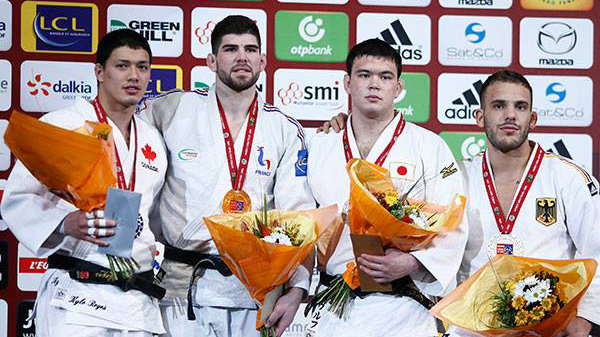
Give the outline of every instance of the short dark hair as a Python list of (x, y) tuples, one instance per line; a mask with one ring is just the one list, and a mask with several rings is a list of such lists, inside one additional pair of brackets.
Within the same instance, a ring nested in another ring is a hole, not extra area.
[(352, 68), (355, 59), (365, 56), (374, 56), (379, 57), (393, 61), (396, 66), (398, 79), (400, 77), (402, 69), (402, 61), (401, 57), (396, 50), (387, 43), (381, 40), (373, 38), (366, 40), (355, 45), (350, 51), (346, 59), (346, 67), (348, 75), (351, 76)]
[(143, 49), (148, 52), (148, 54), (151, 62), (152, 54), (150, 46), (147, 40), (142, 35), (135, 31), (130, 29), (119, 29), (108, 33), (102, 38), (98, 44), (96, 58), (96, 62), (104, 67), (113, 50), (120, 47), (125, 46), (135, 49)]
[(527, 88), (530, 94), (530, 103), (533, 104), (532, 93), (532, 88), (530, 84), (524, 76), (518, 72), (507, 69), (505, 69), (496, 72), (489, 76), (485, 81), (481, 87), (480, 94), (480, 106), (483, 110), (484, 104), (484, 96), (489, 86), (495, 83), (500, 82), (506, 82), (510, 83), (519, 84)]
[(235, 35), (249, 34), (255, 36), (259, 47), (261, 46), (261, 40), (259, 30), (255, 22), (251, 19), (245, 16), (239, 15), (230, 15), (225, 18), (216, 24), (211, 34), (211, 46), (213, 54), (217, 54), (223, 36), (229, 34), (237, 34)]

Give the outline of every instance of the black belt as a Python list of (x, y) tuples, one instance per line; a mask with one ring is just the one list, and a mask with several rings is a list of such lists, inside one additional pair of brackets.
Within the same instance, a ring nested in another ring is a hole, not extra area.
[(192, 287), (195, 280), (198, 269), (208, 269), (217, 270), (222, 276), (227, 277), (233, 274), (229, 268), (221, 258), (219, 255), (201, 253), (194, 251), (183, 250), (165, 243), (164, 259), (186, 264), (194, 267), (188, 287), (187, 298), (187, 310), (188, 320), (195, 320), (196, 318), (193, 311), (192, 298)]
[(48, 268), (67, 270), (71, 278), (80, 282), (85, 283), (115, 285), (124, 291), (133, 290), (137, 290), (149, 296), (159, 299), (164, 297), (166, 290), (154, 283), (154, 274), (152, 270), (134, 274), (128, 278), (123, 277), (117, 272), (117, 279), (114, 280), (110, 269), (89, 262), (84, 260), (60, 254), (53, 254), (48, 257)]
[(222, 275), (226, 277), (231, 276), (232, 272), (219, 255), (200, 253), (196, 251), (190, 251), (177, 248), (168, 244), (165, 244), (164, 259), (186, 264), (195, 267), (199, 265), (199, 268), (217, 270)]
[[(432, 308), (434, 304), (432, 301), (417, 290), (409, 286), (412, 284), (412, 279), (408, 276), (404, 277), (391, 282), (393, 291), (385, 293), (394, 295), (403, 296), (411, 298), (416, 301), (420, 304), (424, 306), (428, 310)], [(334, 276), (321, 272), (320, 275), (320, 283), (328, 287), (329, 287), (332, 281), (338, 277)], [(372, 293), (368, 292), (362, 292), (359, 287), (351, 291), (357, 296), (363, 298)]]

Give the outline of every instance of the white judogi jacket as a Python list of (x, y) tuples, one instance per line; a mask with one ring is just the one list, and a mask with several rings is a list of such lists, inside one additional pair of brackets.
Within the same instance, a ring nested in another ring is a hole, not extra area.
[[(398, 137), (382, 167), (390, 170), (396, 188), (400, 191), (406, 191), (423, 173), (427, 181), (426, 188), (419, 188), (420, 192), (411, 197), (446, 206), (455, 194), (464, 194), (461, 176), (457, 171), (457, 166), (447, 145), (435, 134), (419, 126), (407, 122), (403, 131)], [(375, 293), (363, 299), (356, 298), (347, 321), (333, 320), (329, 325), (348, 326), (342, 330), (329, 330), (326, 323), (320, 328), (336, 335), (353, 336), (430, 336), (437, 334), (434, 319), (421, 304), (408, 297), (399, 297)], [(319, 205), (325, 206), (336, 203), (340, 210), (349, 198), (350, 183), (346, 168), (346, 161), (343, 148), (342, 133), (315, 134), (310, 143), (308, 167), (309, 184), (313, 194)], [(421, 292), (435, 296), (442, 295), (453, 282), (460, 263), (467, 237), (467, 225), (464, 219), (458, 229), (450, 233), (437, 235), (427, 249), (410, 252), (426, 269), (410, 276)], [(349, 234), (349, 227), (345, 226), (338, 245), (326, 267), (327, 274), (338, 275), (345, 271), (347, 263), (355, 259)], [(373, 164), (388, 144), (400, 119), (399, 113), (382, 132), (366, 159)], [(348, 136), (352, 154), (357, 157), (359, 152), (352, 129), (348, 126)], [(406, 167), (406, 175), (400, 176), (397, 172), (400, 166)], [(352, 125), (350, 115), (348, 125)], [(394, 312), (393, 317), (388, 314)]]
[[(63, 219), (77, 208), (53, 194), (35, 178), (31, 174), (18, 160), (6, 184), (1, 212), (4, 219), (17, 239), (36, 255), (47, 256), (56, 252), (82, 259), (109, 268), (107, 256), (98, 252), (98, 246), (59, 233), (58, 229)], [(85, 284), (71, 280), (66, 272), (50, 268), (46, 273), (37, 296), (45, 291), (52, 281), (54, 288), (62, 290), (64, 296), (53, 296), (52, 305), (67, 309), (66, 323), (70, 323), (128, 330), (142, 330), (154, 333), (164, 332), (160, 318), (158, 301), (136, 290), (132, 290), (125, 292), (114, 286), (106, 285)], [(132, 256), (141, 266), (139, 272), (151, 270), (156, 248), (154, 236), (149, 227), (148, 215), (153, 202), (163, 183), (167, 164), (164, 146), (157, 130), (140, 118), (135, 116), (138, 137), (135, 192), (142, 193), (140, 212), (143, 223), (140, 234), (133, 242)], [(73, 106), (44, 115), (40, 120), (67, 129), (74, 129), (82, 126), (86, 120), (98, 121), (94, 108), (90, 103), (78, 98)], [(131, 123), (129, 149), (125, 143), (125, 139), (114, 123), (108, 118), (109, 123), (112, 127), (114, 140), (122, 162), (125, 178), (128, 182), (132, 171), (135, 151), (133, 125)], [(87, 304), (94, 301), (100, 306), (105, 305), (105, 310), (69, 302), (73, 296), (86, 299)], [(156, 153), (156, 158), (152, 160), (146, 159), (141, 149), (147, 146)]]
[[(204, 217), (222, 213), (221, 205), (223, 197), (232, 187), (220, 117), (217, 105), (214, 87), (209, 90), (198, 90), (191, 92), (173, 91), (143, 104), (141, 113), (162, 133), (169, 155), (169, 166), (157, 213), (153, 220), (162, 233), (160, 240), (179, 248), (213, 254), (219, 254), (203, 221)], [(306, 149), (303, 130), (298, 122), (282, 113), (277, 108), (262, 101), (259, 95), (258, 102), (259, 111), (243, 189), (252, 199), (252, 210), (262, 210), (264, 194), (267, 199), (267, 207), (286, 210), (315, 208), (315, 204), (307, 185), (306, 174)], [(255, 304), (244, 287), (235, 276), (224, 277), (215, 270), (208, 269), (198, 278), (195, 298), (198, 305), (238, 308), (255, 308)], [(161, 285), (167, 288), (167, 298), (185, 298), (193, 267), (171, 261), (164, 261), (162, 267), (167, 273)], [(307, 289), (309, 273), (302, 265), (288, 285)], [(246, 119), (234, 144), (236, 161), (239, 165), (248, 119)]]
[[(511, 234), (517, 237), (523, 244), (523, 256), (535, 258), (554, 259), (592, 258), (600, 262), (600, 198), (598, 194), (598, 181), (583, 169), (567, 159), (553, 154), (546, 153), (537, 174), (520, 210)], [(492, 238), (500, 233), (495, 220), (485, 187), (482, 172), (482, 163), (483, 157), (482, 153), (473, 158), (470, 162), (464, 161), (467, 176), (468, 198), (467, 214), (470, 227), (468, 242), (458, 277), (461, 282), (476, 271), (488, 261), (488, 246)], [(600, 323), (600, 288), (598, 273), (579, 304), (577, 315), (596, 323)], [(544, 224), (536, 219), (542, 210), (538, 210), (537, 203), (538, 198), (555, 198), (556, 223)], [(524, 180), (538, 146), (536, 144), (520, 182)]]

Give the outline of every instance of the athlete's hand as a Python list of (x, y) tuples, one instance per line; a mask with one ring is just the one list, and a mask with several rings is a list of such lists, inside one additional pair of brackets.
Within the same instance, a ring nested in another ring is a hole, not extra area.
[(115, 230), (116, 222), (112, 220), (108, 220), (104, 219), (104, 212), (101, 210), (97, 210), (90, 213), (85, 213), (82, 211), (75, 211), (68, 214), (63, 221), (65, 234), (81, 240), (90, 242), (100, 246), (108, 246), (109, 243), (100, 239), (100, 238), (109, 237), (115, 234)]
[(331, 118), (330, 121), (326, 122), (321, 126), (317, 129), (317, 133), (322, 132), (329, 133), (331, 128), (333, 128), (333, 131), (337, 133), (344, 129), (348, 115), (344, 113), (339, 113), (338, 115)]
[(557, 334), (556, 337), (588, 337), (592, 328), (591, 323), (585, 319), (581, 317), (575, 317), (567, 326), (565, 329)]
[(278, 337), (282, 335), (286, 328), (290, 325), (293, 320), (304, 295), (304, 289), (295, 287), (291, 287), (287, 293), (278, 299), (273, 311), (269, 316), (266, 323), (266, 327), (275, 326), (276, 330), (276, 336)]
[(420, 266), (417, 260), (413, 255), (406, 253), (394, 248), (389, 248), (385, 250), (385, 255), (379, 256), (367, 254), (363, 254), (357, 259), (359, 267), (365, 273), (370, 276), (378, 283), (386, 283), (403, 277), (419, 270)]

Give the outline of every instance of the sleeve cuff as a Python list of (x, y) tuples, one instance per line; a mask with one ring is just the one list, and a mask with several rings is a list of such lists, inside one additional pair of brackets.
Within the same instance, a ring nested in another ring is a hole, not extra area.
[(288, 288), (294, 287), (304, 289), (307, 294), (310, 286), (310, 274), (306, 268), (301, 264), (297, 269), (292, 277), (288, 280), (287, 285)]

